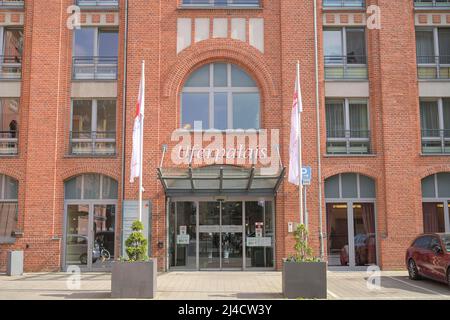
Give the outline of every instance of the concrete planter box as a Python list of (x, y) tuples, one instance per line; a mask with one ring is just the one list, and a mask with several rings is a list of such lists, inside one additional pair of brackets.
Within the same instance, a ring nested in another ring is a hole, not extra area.
[(299, 263), (293, 262), (283, 262), (282, 279), (282, 290), (285, 297), (292, 299), (300, 298), (315, 299), (327, 299), (327, 262), (303, 262)]
[(111, 298), (144, 298), (151, 299), (155, 297), (157, 286), (157, 259), (152, 259), (147, 262), (114, 262), (112, 267), (111, 284)]

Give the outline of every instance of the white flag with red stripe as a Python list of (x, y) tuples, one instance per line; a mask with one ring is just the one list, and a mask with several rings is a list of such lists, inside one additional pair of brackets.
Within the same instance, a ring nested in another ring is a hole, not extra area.
[(301, 89), (300, 84), (300, 77), (298, 73), (295, 82), (295, 87), (292, 110), (291, 111), (291, 124), (290, 141), (290, 145), (289, 174), (288, 181), (293, 184), (300, 185), (300, 159), (299, 155), (300, 131), (299, 133), (300, 127), (300, 114), (303, 110), (302, 101)]
[(142, 166), (142, 158), (143, 146), (142, 135), (144, 115), (145, 105), (145, 67), (143, 61), (142, 66), (142, 71), (139, 89), (139, 93), (137, 102), (136, 107), (136, 112), (134, 122), (132, 140), (133, 138), (132, 148), (131, 169), (130, 182), (133, 183), (135, 179), (141, 176)]

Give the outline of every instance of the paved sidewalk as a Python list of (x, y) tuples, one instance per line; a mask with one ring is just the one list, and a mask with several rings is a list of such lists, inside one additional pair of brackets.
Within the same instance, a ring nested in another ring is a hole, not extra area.
[[(158, 291), (156, 299), (283, 299), (281, 292), (281, 272), (171, 272), (158, 275)], [(409, 280), (406, 272), (382, 272), (380, 289), (372, 290), (367, 289), (367, 276), (365, 272), (345, 272), (329, 271), (328, 276), (328, 299), (450, 299), (450, 290), (446, 285), (426, 280), (418, 281)], [(85, 273), (81, 275), (81, 288), (70, 290), (67, 284), (71, 284), (69, 275), (62, 273), (33, 273), (18, 277), (8, 277), (0, 274), (0, 299), (110, 299), (110, 273)]]

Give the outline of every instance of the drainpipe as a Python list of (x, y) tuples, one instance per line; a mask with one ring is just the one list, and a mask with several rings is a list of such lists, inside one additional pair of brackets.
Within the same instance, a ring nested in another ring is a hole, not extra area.
[(317, 7), (317, 0), (314, 0), (314, 36), (315, 58), (315, 84), (316, 106), (316, 124), (317, 146), (318, 179), (319, 217), (319, 229), (320, 251), (320, 256), (322, 260), (324, 256), (323, 222), (322, 194), (322, 183), (321, 178), (322, 174), (321, 165), (321, 146), (320, 123), (320, 113), (319, 80), (318, 50), (318, 44)]
[(121, 196), (122, 200), (122, 204), (121, 227), (122, 229), (120, 246), (122, 250), (123, 238), (123, 210), (125, 195), (125, 163), (126, 165), (125, 156), (126, 128), (126, 103), (127, 81), (127, 52), (128, 30), (128, 0), (125, 0), (125, 21), (124, 28), (125, 26), (124, 35), (124, 49), (123, 53), (124, 57), (123, 59), (124, 63), (123, 70), (122, 98), (122, 153), (121, 157), (122, 169), (122, 194)]

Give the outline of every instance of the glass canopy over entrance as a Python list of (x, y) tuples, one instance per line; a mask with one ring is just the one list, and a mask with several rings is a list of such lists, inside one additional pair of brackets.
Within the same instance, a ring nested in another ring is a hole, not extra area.
[(180, 168), (158, 168), (158, 176), (165, 190), (166, 196), (208, 195), (246, 195), (273, 196), (277, 191), (283, 179), (285, 172), (285, 167), (275, 173), (268, 173), (268, 169), (262, 168), (244, 168), (232, 166), (207, 166), (209, 167), (194, 168), (190, 167), (186, 169)]

